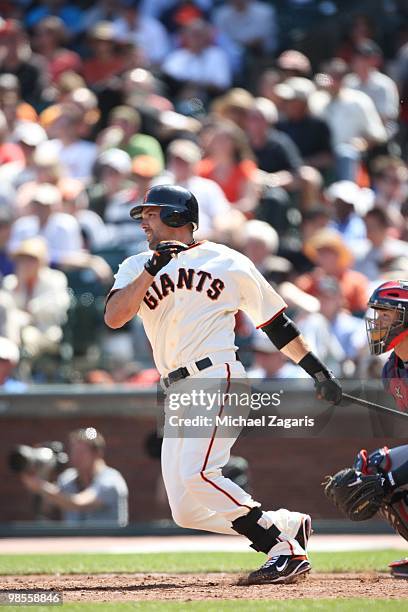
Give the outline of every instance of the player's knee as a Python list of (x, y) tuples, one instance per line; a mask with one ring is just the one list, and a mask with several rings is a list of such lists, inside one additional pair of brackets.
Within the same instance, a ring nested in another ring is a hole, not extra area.
[(172, 517), (175, 523), (179, 526), (185, 528), (193, 528), (193, 521), (191, 516), (188, 511), (182, 508), (172, 508)]

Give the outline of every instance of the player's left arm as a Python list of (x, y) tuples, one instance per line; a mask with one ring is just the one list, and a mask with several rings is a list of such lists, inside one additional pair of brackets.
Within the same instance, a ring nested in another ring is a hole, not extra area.
[(335, 404), (339, 403), (342, 397), (341, 387), (330, 370), (314, 355), (301, 335), (299, 330), (295, 324), (285, 313), (287, 305), (282, 298), (267, 281), (248, 258), (237, 254), (242, 264), (242, 268), (236, 276), (240, 291), (240, 308), (248, 314), (256, 326), (266, 333), (275, 346), (284, 354), (301, 367), (314, 379), (318, 398), (327, 400)]
[(318, 399), (323, 399), (337, 404), (341, 401), (342, 395), (342, 390), (340, 384), (335, 378), (333, 374), (317, 356), (313, 353), (294, 322), (283, 312), (282, 312), (269, 323), (261, 328), (273, 343), (280, 351), (303, 369), (314, 379)]

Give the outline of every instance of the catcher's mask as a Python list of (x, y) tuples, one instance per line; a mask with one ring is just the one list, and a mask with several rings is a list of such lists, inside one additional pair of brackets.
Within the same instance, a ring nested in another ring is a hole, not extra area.
[(408, 334), (408, 281), (390, 281), (383, 284), (374, 291), (368, 303), (369, 310), (365, 319), (370, 352), (374, 355), (379, 355), (389, 351), (402, 341)]
[(158, 207), (160, 211), (160, 217), (163, 223), (170, 227), (181, 227), (191, 222), (194, 231), (198, 230), (199, 218), (199, 212), (197, 199), (191, 192), (181, 186), (169, 185), (158, 185), (148, 190), (142, 203), (133, 207), (130, 212), (130, 216), (136, 220), (141, 220), (143, 207)]

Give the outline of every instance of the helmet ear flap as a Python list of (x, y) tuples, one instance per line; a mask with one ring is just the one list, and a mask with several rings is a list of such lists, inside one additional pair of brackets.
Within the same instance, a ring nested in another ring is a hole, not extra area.
[(178, 210), (177, 207), (166, 206), (162, 206), (160, 209), (160, 218), (165, 225), (176, 228), (185, 226), (190, 222), (196, 230), (196, 226), (189, 216), (185, 210)]

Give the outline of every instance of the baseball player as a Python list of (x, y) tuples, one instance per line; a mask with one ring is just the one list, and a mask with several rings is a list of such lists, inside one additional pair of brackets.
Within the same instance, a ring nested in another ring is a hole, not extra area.
[[(105, 320), (109, 328), (119, 328), (136, 315), (140, 316), (153, 350), (154, 359), (161, 376), (162, 385), (169, 393), (181, 388), (186, 379), (218, 379), (227, 393), (231, 379), (245, 379), (245, 370), (236, 356), (234, 329), (234, 316), (239, 309), (246, 312), (258, 328), (262, 329), (278, 348), (313, 377), (318, 397), (337, 404), (342, 396), (341, 387), (332, 374), (308, 348), (296, 326), (285, 314), (286, 304), (245, 256), (223, 245), (207, 241), (195, 242), (193, 233), (199, 226), (198, 202), (191, 192), (179, 186), (162, 185), (151, 188), (146, 194), (143, 203), (133, 208), (130, 213), (133, 218), (140, 221), (151, 250), (128, 258), (120, 266), (106, 303)], [(227, 462), (235, 439), (222, 437), (215, 426), (209, 438), (165, 437), (162, 448), (162, 473), (173, 517), (180, 526), (220, 533), (246, 535), (254, 549), (269, 555), (266, 563), (247, 578), (252, 583), (292, 581), (311, 569), (307, 554), (307, 545), (311, 530), (311, 520), (308, 515), (283, 509), (267, 511), (245, 491), (222, 474), (221, 469)]]
[[(342, 470), (325, 482), (325, 492), (329, 499), (347, 516), (353, 520), (366, 520), (378, 513), (404, 538), (408, 541), (408, 444), (389, 449), (385, 447), (377, 449), (370, 454), (364, 448), (359, 452), (352, 468)], [(390, 281), (384, 283), (376, 289), (370, 298), (368, 305), (372, 310), (366, 318), (368, 340), (371, 354), (378, 355), (393, 350), (383, 368), (382, 377), (384, 388), (391, 393), (398, 408), (405, 413), (408, 409), (408, 281)], [(403, 559), (390, 564), (392, 576), (408, 579), (408, 559)]]

